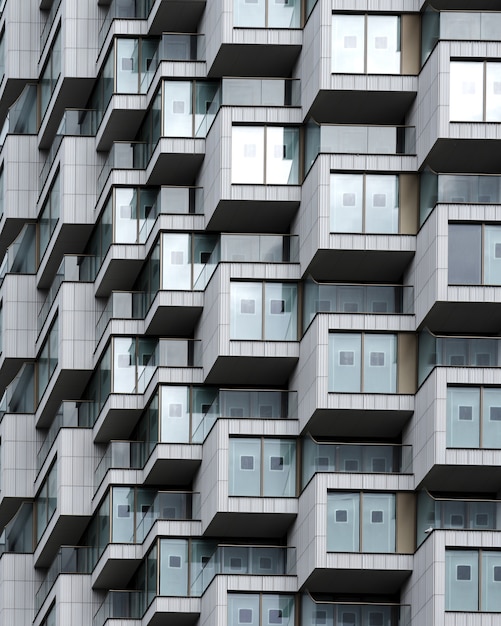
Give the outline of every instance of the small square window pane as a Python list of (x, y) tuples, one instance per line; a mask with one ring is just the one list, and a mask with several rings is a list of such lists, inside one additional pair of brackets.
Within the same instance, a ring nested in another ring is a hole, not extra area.
[(337, 523), (346, 523), (348, 520), (348, 514), (347, 510), (337, 510), (335, 513), (335, 519)]
[(242, 470), (254, 470), (254, 457), (249, 455), (245, 455), (240, 457), (240, 466)]

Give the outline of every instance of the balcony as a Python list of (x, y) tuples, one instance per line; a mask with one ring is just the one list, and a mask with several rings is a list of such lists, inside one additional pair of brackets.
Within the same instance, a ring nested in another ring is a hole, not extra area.
[[(299, 497), (298, 516), (289, 534), (289, 541), (297, 546), (298, 560), (298, 588), (323, 593), (331, 593), (333, 588), (340, 594), (396, 594), (413, 570), (413, 558), (416, 542), (414, 479), (412, 474), (395, 474), (377, 475), (372, 472), (356, 474), (341, 473), (317, 473), (310, 481)], [(305, 534), (305, 528), (311, 529)]]
[(229, 3), (228, 20), (224, 25), (218, 20), (224, 7), (228, 11), (228, 4), (219, 0), (207, 8), (205, 14), (205, 31), (212, 34), (207, 46), (208, 75), (221, 76), (228, 75), (251, 76), (289, 76), (302, 47), (302, 32), (301, 28), (302, 2), (295, 0), (285, 5), (278, 5), (270, 0), (263, 0), (251, 6), (242, 0), (235, 0)]
[[(418, 14), (383, 15), (375, 13), (361, 14), (338, 14), (334, 13), (309, 20), (304, 27), (304, 53), (299, 65), (299, 74), (304, 81), (308, 81), (310, 88), (304, 96), (303, 108), (319, 122), (392, 124), (403, 120), (416, 96), (418, 85), (420, 38), (420, 18)], [(375, 33), (384, 38), (384, 49), (374, 45)]]
[[(493, 367), (453, 367), (448, 360), (443, 367), (435, 367), (428, 375), (416, 394), (416, 415), (421, 416), (415, 421), (409, 441), (415, 446), (419, 440), (427, 443), (415, 449), (414, 467), (416, 475), (416, 484), (436, 493), (497, 493), (497, 486), (501, 478), (501, 421), (497, 418), (501, 401), (501, 369)], [(468, 339), (460, 338), (460, 344), (454, 344), (454, 354), (459, 357), (457, 349), (469, 343)], [(469, 344), (474, 347), (481, 347), (481, 344)], [(434, 401), (429, 401), (432, 392)]]
[(24, 88), (21, 94), (15, 102), (9, 109), (0, 133), (0, 151), (3, 148), (7, 135), (22, 135), (31, 134), (33, 135), (37, 133), (37, 86), (34, 84), (27, 84)]
[[(112, 339), (112, 349), (108, 347), (96, 369), (87, 391), (89, 401), (88, 408), (89, 414), (87, 418), (94, 424), (95, 441), (100, 442), (127, 438), (145, 408), (145, 404), (150, 398), (143, 395), (147, 389), (151, 390), (159, 383), (173, 383), (186, 382), (186, 368), (190, 368), (192, 372), (193, 382), (202, 382), (201, 377), (196, 372), (200, 365), (201, 342), (187, 339), (139, 339), (138, 346), (134, 347), (134, 338), (126, 337), (117, 337)], [(102, 373), (109, 382), (109, 386), (102, 386), (98, 379)], [(126, 363), (130, 364), (122, 367)]]
[(358, 154), (348, 158), (359, 173), (347, 172), (345, 157), (340, 154), (318, 154), (304, 182), (302, 193), (313, 199), (299, 214), (294, 228), (295, 232), (303, 232), (307, 229), (308, 237), (301, 240), (303, 262), (314, 280), (321, 282), (341, 281), (348, 283), (370, 281), (376, 284), (387, 283), (400, 283), (416, 252), (416, 234), (418, 229), (419, 195), (419, 180), (416, 174), (410, 174), (403, 170), (403, 161), (408, 162), (409, 170), (415, 166), (415, 158), (410, 156), (401, 157), (393, 155), (371, 157), (367, 154)]

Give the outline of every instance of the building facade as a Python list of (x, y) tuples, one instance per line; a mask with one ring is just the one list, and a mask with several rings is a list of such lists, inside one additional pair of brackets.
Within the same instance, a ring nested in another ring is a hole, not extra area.
[(495, 0), (2, 0), (0, 12), (0, 436), (0, 623), (21, 626), (241, 626), (493, 626), (501, 620), (501, 11)]

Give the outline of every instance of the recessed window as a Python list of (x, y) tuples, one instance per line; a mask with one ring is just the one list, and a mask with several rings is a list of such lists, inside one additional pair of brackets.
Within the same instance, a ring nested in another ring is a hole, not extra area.
[(169, 558), (169, 567), (172, 568), (177, 568), (175, 569), (181, 568), (181, 557), (179, 556), (171, 555)]
[(379, 510), (375, 510), (371, 512), (371, 522), (374, 524), (379, 524), (383, 523), (384, 520), (383, 511)]
[(348, 511), (346, 510), (336, 510), (335, 515), (335, 521), (338, 523), (346, 523), (348, 520)]
[(471, 580), (471, 567), (468, 565), (458, 565), (456, 571), (456, 576), (457, 580), (460, 580), (467, 581)]

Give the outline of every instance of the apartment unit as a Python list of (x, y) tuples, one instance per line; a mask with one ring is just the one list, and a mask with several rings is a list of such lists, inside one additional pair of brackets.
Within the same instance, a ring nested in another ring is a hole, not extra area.
[(2, 0), (0, 4), (0, 584), (0, 623), (21, 626), (495, 626), (501, 617), (501, 9), (498, 0)]

